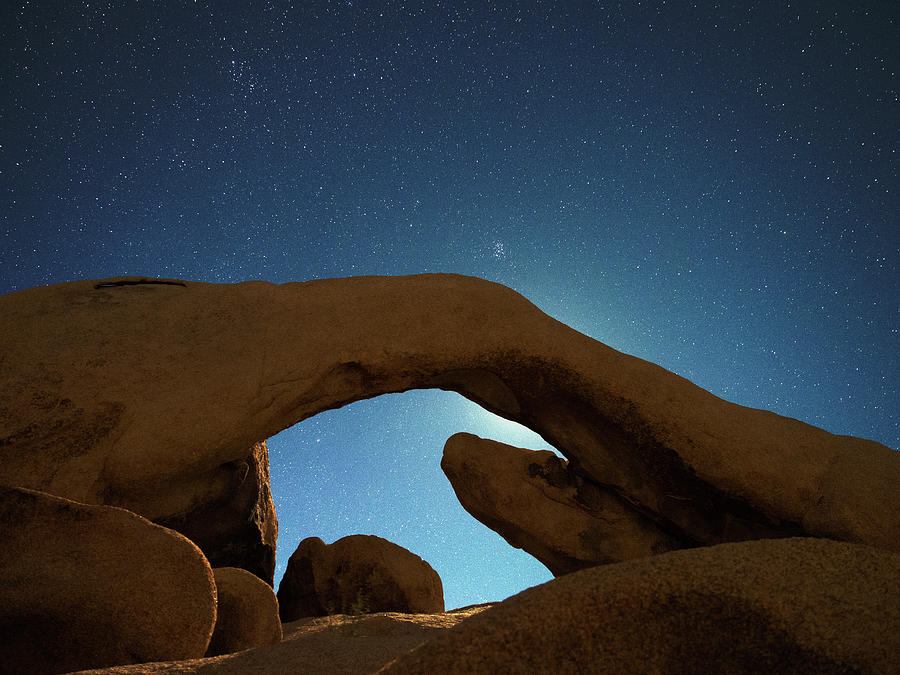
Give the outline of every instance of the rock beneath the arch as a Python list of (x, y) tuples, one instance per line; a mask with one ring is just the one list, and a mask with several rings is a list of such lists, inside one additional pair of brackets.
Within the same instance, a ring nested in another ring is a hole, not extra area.
[(679, 548), (678, 540), (665, 534), (651, 521), (582, 475), (565, 460), (550, 452), (523, 449), (460, 432), (446, 441), (441, 466), (463, 507), (478, 520), (500, 534), (514, 547), (523, 549), (539, 560), (556, 576), (599, 564), (616, 562), (660, 553)]
[(869, 547), (818, 539), (795, 538), (734, 543), (681, 551), (579, 571), (527, 590), (455, 626), (383, 669), (389, 673), (482, 672), (812, 672), (819, 673), (896, 672), (900, 641), (900, 554)]
[(334, 614), (362, 614), (376, 612), (432, 613), (444, 611), (442, 582), (436, 571), (426, 562), (403, 547), (379, 537), (368, 535), (350, 535), (328, 545), (316, 537), (305, 538), (291, 557), (278, 591), (278, 598), (282, 621), (292, 621), (304, 617)]
[(211, 474), (198, 476), (185, 484), (179, 505), (160, 509), (171, 513), (156, 517), (153, 521), (184, 534), (198, 545), (214, 567), (239, 567), (253, 573), (272, 587), (274, 583), (275, 559), (278, 523), (270, 489), (268, 451), (266, 441), (253, 444), (249, 455), (241, 459), (220, 465)]
[[(686, 547), (736, 540), (805, 534), (900, 549), (900, 455), (873, 441), (834, 435), (793, 419), (732, 404), (653, 364), (622, 354), (550, 318), (509, 288), (456, 274), (334, 279), (277, 286), (261, 282), (228, 285), (132, 278), (60, 284), (0, 296), (0, 483), (21, 485), (84, 502), (121, 506), (161, 523), (187, 518), (231, 494), (254, 444), (316, 413), (378, 394), (433, 387), (457, 391), (492, 411), (539, 432), (601, 490), (647, 516), (648, 521)], [(240, 529), (262, 502), (250, 498), (228, 526)], [(252, 551), (264, 538), (257, 527), (247, 545)], [(207, 546), (207, 553), (222, 565), (223, 558)]]
[(255, 575), (241, 568), (226, 567), (214, 569), (217, 592), (217, 617), (214, 631), (206, 655), (211, 656), (231, 653), (257, 647), (279, 643), (282, 638), (282, 625), (279, 616), (278, 602), (273, 589)]
[(156, 525), (124, 509), (86, 505), (34, 491), (0, 486), (0, 671), (12, 673), (62, 673), (80, 669), (150, 661), (190, 659), (205, 654), (216, 618), (216, 592), (211, 568), (199, 549), (182, 535)]

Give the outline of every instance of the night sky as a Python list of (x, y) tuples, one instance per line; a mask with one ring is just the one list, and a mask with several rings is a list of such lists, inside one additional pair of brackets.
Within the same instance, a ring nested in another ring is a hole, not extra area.
[[(900, 8), (897, 3), (795, 2), (704, 3), (572, 2), (138, 2), (3, 2), (0, 11), (0, 293), (71, 280), (130, 274), (226, 283), (255, 279), (282, 282), (355, 275), (454, 272), (483, 277), (515, 288), (552, 316), (622, 351), (656, 362), (729, 400), (900, 448), (900, 233), (898, 193)], [(272, 480), (281, 526), (277, 579), (300, 539), (370, 533), (390, 539), (428, 560), (443, 578), (447, 608), (504, 597), (551, 577), (545, 568), (464, 513), (438, 465), (445, 439), (461, 430), (531, 448), (548, 447), (544, 441), (448, 392), (424, 391), (378, 397), (312, 418), (270, 440)]]

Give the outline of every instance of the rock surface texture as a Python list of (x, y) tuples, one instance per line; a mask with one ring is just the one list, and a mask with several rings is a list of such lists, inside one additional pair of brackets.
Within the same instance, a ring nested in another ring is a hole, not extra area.
[(216, 593), (212, 571), (199, 549), (184, 537), (120, 508), (86, 505), (38, 492), (0, 486), (0, 659), (0, 673), (62, 673), (80, 669), (150, 661), (188, 659), (204, 655), (216, 620)]
[(290, 559), (277, 593), (283, 622), (305, 617), (335, 614), (362, 614), (374, 612), (432, 613), (444, 611), (443, 587), (439, 576), (428, 563), (406, 549), (379, 537), (367, 535), (350, 535), (327, 545), (315, 536), (302, 541)]
[(217, 592), (217, 616), (214, 630), (206, 655), (211, 656), (231, 653), (257, 647), (279, 643), (282, 638), (282, 625), (280, 620), (277, 599), (272, 588), (253, 574), (240, 568), (215, 568), (214, 573)]
[(568, 462), (549, 451), (536, 451), (518, 448), (461, 432), (450, 438), (445, 445), (441, 466), (452, 485), (461, 504), (475, 518), (500, 534), (514, 547), (523, 549), (538, 559), (556, 576), (587, 567), (660, 553), (680, 547), (678, 540), (663, 533), (617, 499), (571, 469)]
[(279, 644), (211, 658), (118, 667), (94, 673), (197, 673), (220, 674), (317, 672), (340, 673), (386, 672), (403, 673), (485, 672), (516, 673), (654, 672), (669, 673), (896, 673), (900, 638), (895, 628), (900, 617), (900, 555), (863, 546), (813, 539), (783, 539), (736, 543), (674, 552), (576, 572), (523, 592), (489, 608), (479, 607), (432, 615), (375, 614), (358, 617), (339, 615), (286, 623), (284, 640)]
[(359, 616), (338, 615), (300, 620), (284, 625), (284, 640), (278, 644), (221, 656), (175, 662), (150, 663), (97, 670), (83, 671), (83, 675), (119, 674), (148, 675), (152, 673), (240, 675), (322, 673), (329, 675), (356, 675), (375, 672), (383, 665), (484, 609), (477, 607), (439, 614), (416, 614), (382, 613)]
[(389, 673), (593, 672), (722, 673), (898, 673), (900, 609), (900, 554), (828, 540), (799, 538), (735, 543), (682, 551), (579, 571), (525, 591), (469, 619), (407, 654), (384, 670)]
[[(236, 478), (253, 472), (241, 466), (254, 444), (318, 412), (382, 393), (434, 387), (457, 391), (489, 409), (534, 429), (570, 460), (570, 473), (634, 514), (631, 519), (684, 547), (736, 540), (806, 534), (900, 550), (900, 458), (884, 445), (857, 438), (836, 436), (793, 419), (732, 404), (651, 363), (622, 354), (550, 318), (512, 290), (490, 282), (454, 274), (403, 277), (362, 277), (277, 285), (259, 282), (231, 285), (125, 278), (40, 287), (0, 297), (3, 375), (0, 390), (0, 484), (16, 484), (89, 503), (122, 506), (155, 521), (170, 522), (231, 494)], [(257, 527), (245, 546), (266, 545)]]

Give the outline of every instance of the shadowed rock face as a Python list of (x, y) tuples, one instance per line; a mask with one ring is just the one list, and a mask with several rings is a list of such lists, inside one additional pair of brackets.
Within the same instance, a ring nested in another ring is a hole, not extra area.
[(572, 470), (645, 526), (683, 546), (802, 533), (900, 549), (900, 462), (895, 452), (875, 442), (833, 435), (792, 419), (728, 403), (660, 367), (616, 351), (552, 319), (510, 289), (482, 280), (450, 274), (404, 277), (365, 277), (276, 285), (256, 282), (224, 286), (189, 282), (143, 283), (138, 279), (79, 282), (32, 289), (0, 297), (0, 373), (0, 484), (19, 484), (85, 502), (123, 506), (156, 521), (171, 522), (229, 493), (253, 444), (315, 413), (383, 393), (433, 387), (458, 391), (488, 409), (534, 429), (568, 457)]
[(270, 489), (267, 444), (263, 441), (254, 445), (250, 455), (242, 459), (218, 467), (219, 483), (224, 489), (211, 490), (201, 497), (195, 496), (193, 504), (186, 510), (158, 518), (154, 521), (184, 534), (199, 546), (214, 567), (238, 566), (251, 572), (272, 586), (274, 573), (278, 524)]

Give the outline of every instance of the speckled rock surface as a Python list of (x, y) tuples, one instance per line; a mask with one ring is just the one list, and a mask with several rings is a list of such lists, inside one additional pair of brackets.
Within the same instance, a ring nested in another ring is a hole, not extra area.
[(797, 538), (733, 543), (682, 551), (579, 571), (525, 591), (472, 618), (398, 659), (385, 673), (485, 672), (526, 673), (538, 672), (769, 673), (897, 673), (900, 648), (900, 554), (827, 540)]

